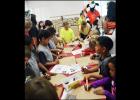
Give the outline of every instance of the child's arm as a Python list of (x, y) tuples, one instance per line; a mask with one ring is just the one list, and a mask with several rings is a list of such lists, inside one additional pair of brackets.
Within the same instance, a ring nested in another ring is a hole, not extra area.
[(95, 68), (91, 68), (89, 69), (83, 68), (83, 71), (86, 75), (88, 73), (97, 72), (99, 68), (98, 66), (93, 67)]
[(49, 74), (50, 73), (46, 67), (40, 62), (38, 62), (38, 64), (39, 68), (43, 70), (44, 71), (46, 71), (44, 72)]
[(106, 99), (112, 100), (116, 100), (116, 99), (115, 95), (112, 95), (111, 92), (108, 91), (103, 89), (104, 88), (99, 88), (95, 89), (94, 93), (98, 95), (104, 95), (108, 98)]
[(106, 97), (110, 100), (116, 100), (116, 98), (113, 94), (112, 96), (112, 93), (108, 92), (110, 91), (104, 90), (104, 93)]
[(51, 49), (51, 53), (52, 52), (56, 54), (61, 53), (63, 51), (59, 49)]
[(87, 80), (88, 79), (91, 78), (102, 79), (103, 77), (103, 76), (99, 74), (91, 73), (90, 75), (86, 75)]
[(55, 61), (50, 61), (52, 62), (47, 61), (47, 60), (43, 52), (39, 52), (39, 59), (42, 64), (46, 66), (52, 66), (59, 63), (60, 62), (56, 59)]
[(92, 82), (91, 85), (92, 87), (96, 88), (100, 86), (102, 86), (111, 81), (109, 77), (105, 77), (105, 78)]

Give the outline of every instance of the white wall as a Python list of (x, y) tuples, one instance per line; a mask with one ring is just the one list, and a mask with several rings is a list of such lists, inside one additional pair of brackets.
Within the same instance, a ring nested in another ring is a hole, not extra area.
[[(25, 10), (29, 10), (28, 9), (32, 11), (30, 12), (36, 14), (37, 19), (38, 21), (42, 20), (51, 19), (50, 17), (56, 16), (60, 16), (74, 14), (78, 14), (74, 16), (79, 16), (80, 13), (84, 6), (86, 6), (89, 1), (25, 1)], [(94, 1), (98, 3), (99, 3), (99, 7), (98, 5), (96, 8), (100, 13), (101, 15), (105, 16), (107, 11), (106, 9), (107, 7), (107, 2), (110, 2), (108, 1)]]

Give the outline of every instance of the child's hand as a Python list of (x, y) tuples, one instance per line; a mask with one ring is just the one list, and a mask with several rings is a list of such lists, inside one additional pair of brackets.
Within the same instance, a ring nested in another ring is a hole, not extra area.
[(85, 75), (83, 80), (86, 81), (86, 78), (88, 81), (91, 76), (89, 75)]
[(50, 77), (51, 76), (54, 76), (58, 74), (49, 72)]
[(104, 89), (100, 87), (100, 88), (95, 89), (94, 93), (98, 95), (104, 95), (105, 93)]
[(63, 57), (64, 56), (60, 54), (59, 56), (58, 54), (58, 59), (62, 59)]
[(84, 73), (85, 74), (89, 73), (91, 72), (87, 69), (86, 68), (82, 68), (82, 70)]
[(51, 76), (49, 74), (45, 73), (45, 75), (43, 77), (49, 80), (52, 78), (50, 78)]
[(57, 58), (55, 61), (55, 64), (59, 64), (59, 60)]

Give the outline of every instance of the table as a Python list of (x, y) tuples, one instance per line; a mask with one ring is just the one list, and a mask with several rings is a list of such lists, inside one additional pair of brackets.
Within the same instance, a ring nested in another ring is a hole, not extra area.
[[(97, 95), (93, 92), (94, 90), (94, 88), (93, 88), (89, 91), (85, 91), (84, 86), (81, 86), (77, 88), (72, 90), (71, 93), (71, 95), (75, 95), (76, 97), (76, 99), (85, 99), (100, 100), (105, 100), (106, 98), (106, 96), (104, 95)], [(75, 64), (77, 63), (81, 65), (82, 66), (88, 65), (89, 64), (91, 60), (90, 61), (90, 56), (80, 57), (81, 58), (76, 58), (73, 56), (69, 57), (66, 57), (62, 59), (60, 59), (60, 64), (68, 65), (71, 64)], [(53, 85), (58, 84), (58, 85), (62, 82), (59, 80), (61, 80), (67, 76), (60, 74), (59, 74), (55, 76), (52, 76), (50, 81)], [(69, 50), (69, 53), (72, 49), (72, 47), (66, 47), (68, 48), (63, 50), (65, 51), (66, 49), (67, 53)], [(63, 92), (62, 96), (64, 100), (64, 95), (66, 95), (66, 91), (65, 93)], [(82, 72), (78, 72), (79, 74), (82, 73), (83, 75), (84, 78), (84, 74)], [(60, 94), (58, 90), (58, 94), (60, 97)], [(98, 61), (94, 61), (97, 63), (98, 63)], [(97, 71), (96, 73), (98, 73)]]

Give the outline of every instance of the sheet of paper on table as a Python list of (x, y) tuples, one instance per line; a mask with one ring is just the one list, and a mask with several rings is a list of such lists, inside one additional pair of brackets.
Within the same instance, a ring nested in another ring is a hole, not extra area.
[(83, 49), (79, 49), (72, 51), (73, 56), (74, 55), (81, 54)]
[(55, 65), (50, 71), (50, 72), (55, 73), (68, 74), (72, 74), (76, 72), (81, 71), (81, 68), (79, 64), (72, 64), (68, 66), (69, 65), (63, 65), (57, 64), (59, 65)]

